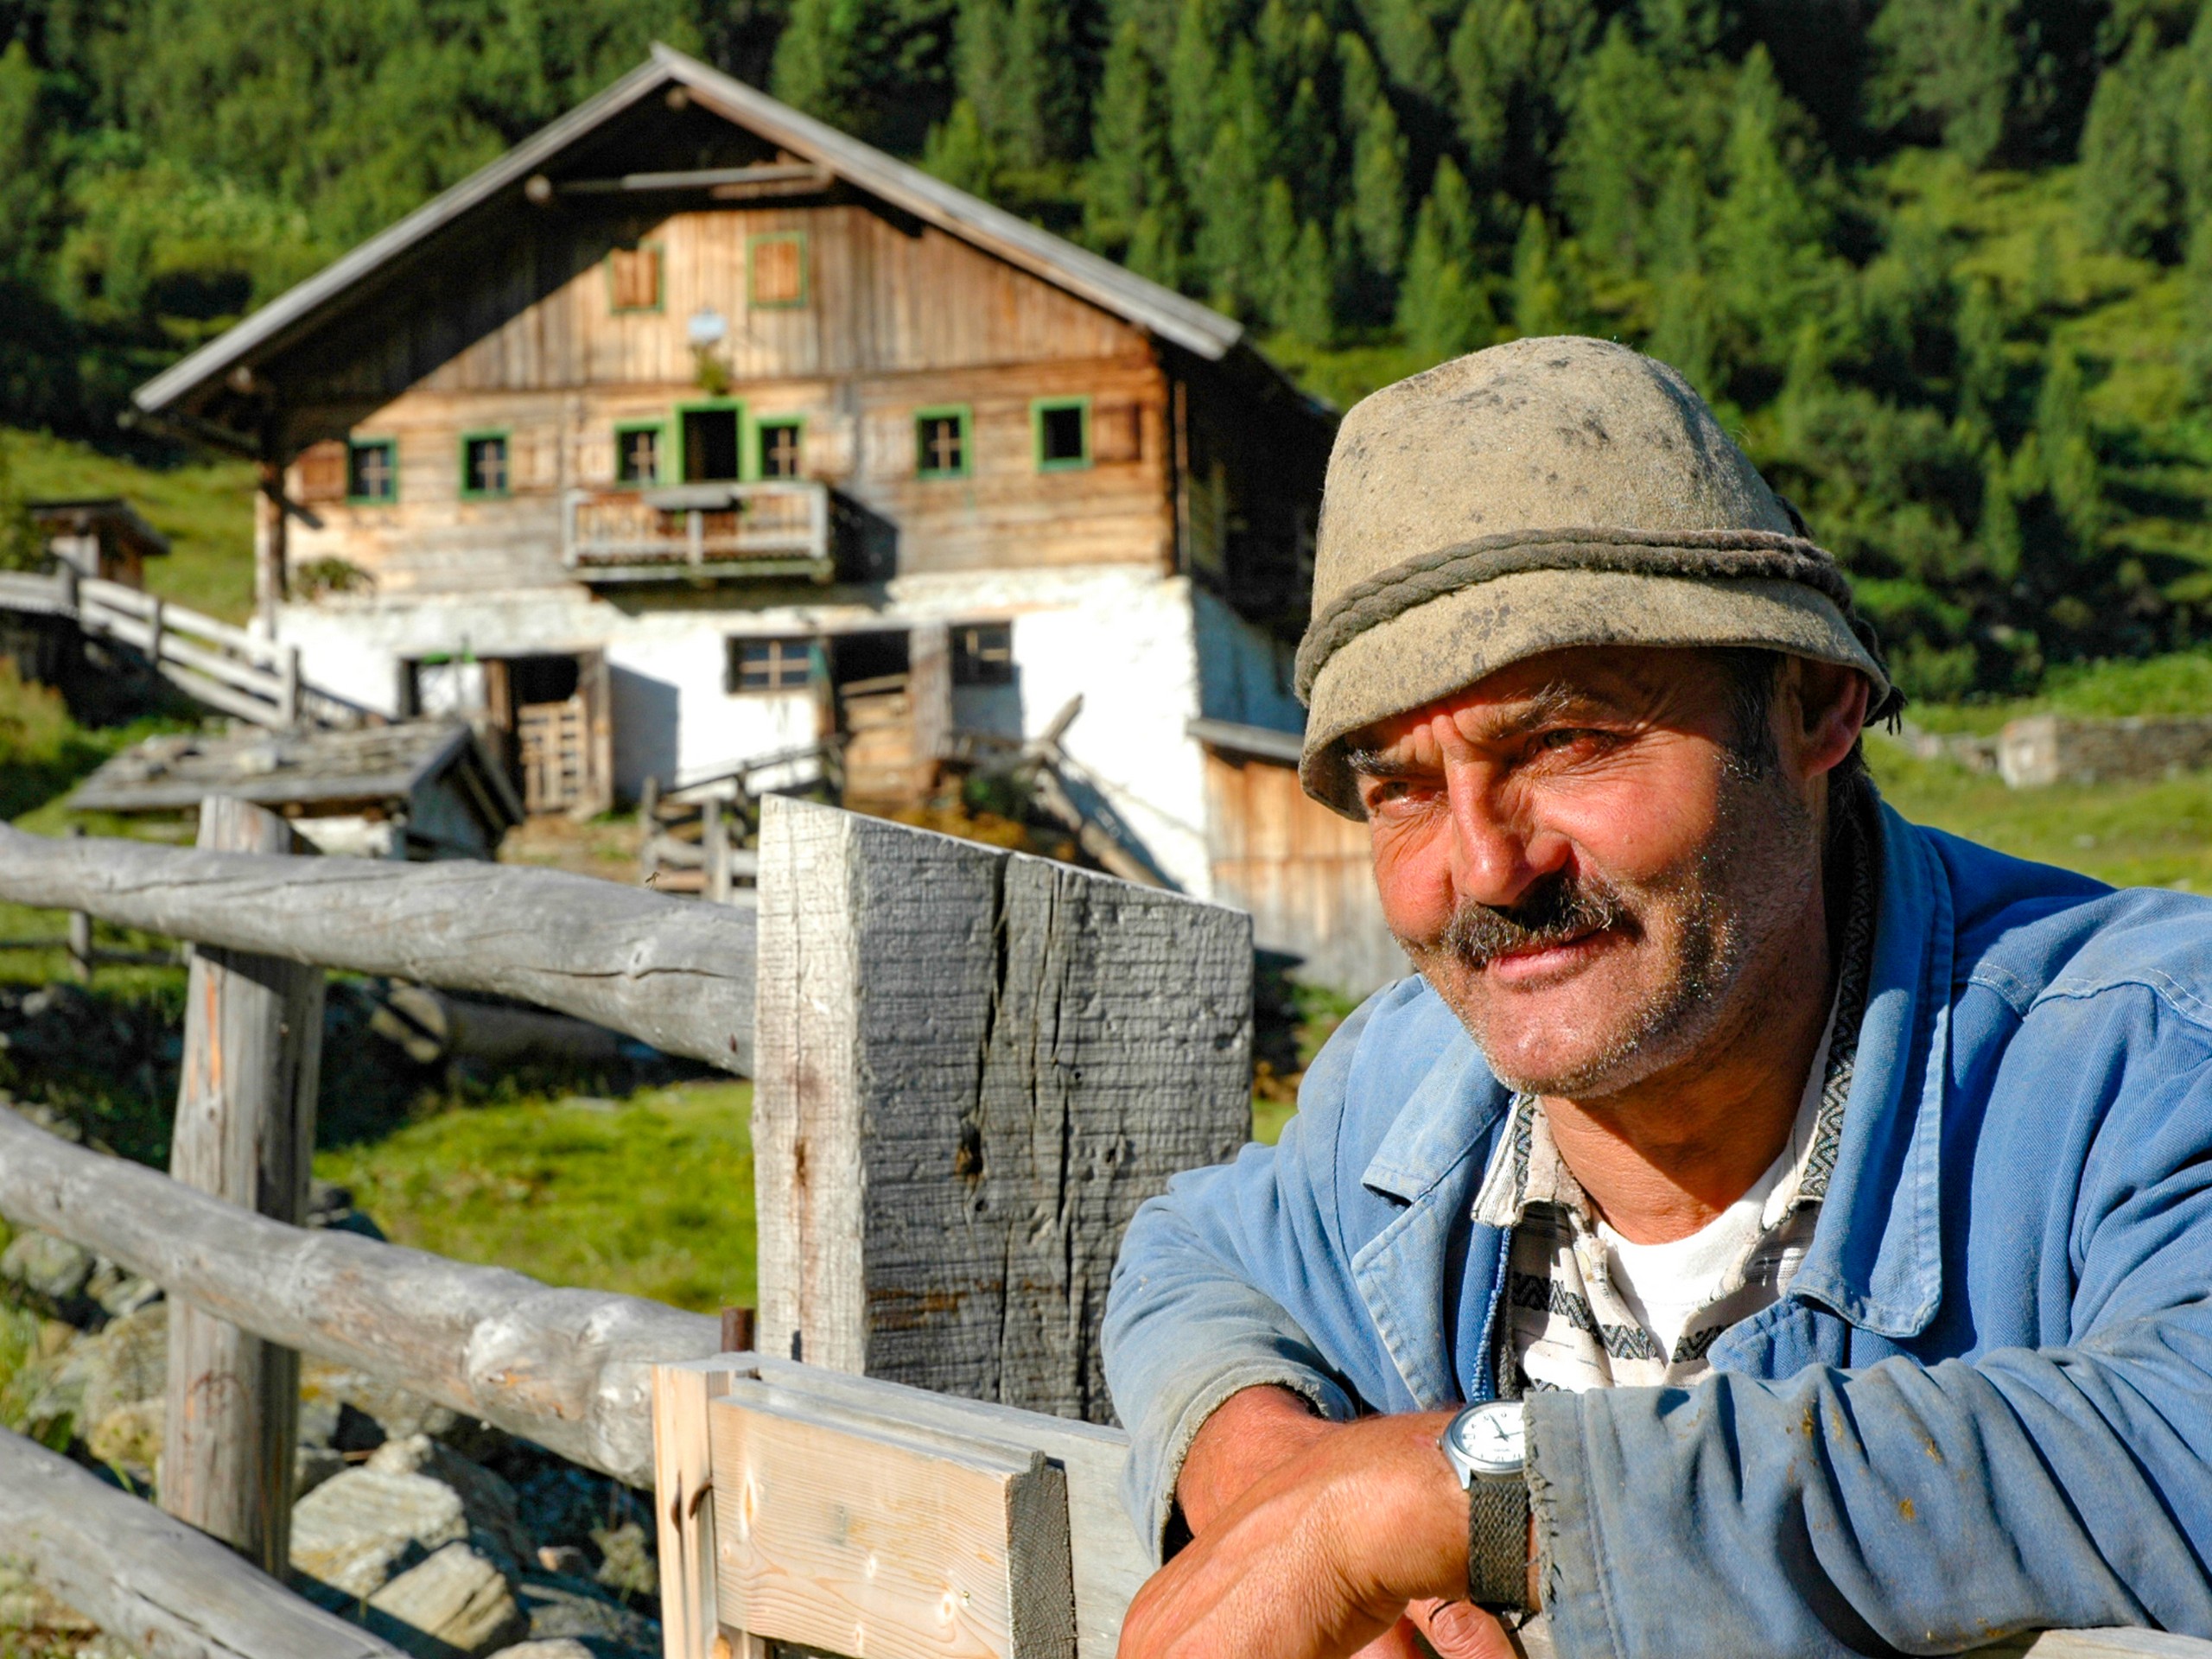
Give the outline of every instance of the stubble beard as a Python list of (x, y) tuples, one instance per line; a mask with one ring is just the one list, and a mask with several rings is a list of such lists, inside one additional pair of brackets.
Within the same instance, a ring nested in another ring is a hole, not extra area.
[[(1467, 901), (1434, 938), (1400, 940), (1416, 966), (1452, 1007), (1501, 1083), (1519, 1092), (1583, 1101), (1604, 1100), (1696, 1058), (1750, 1019), (1757, 986), (1747, 982), (1753, 969), (1788, 948), (1782, 932), (1802, 915), (1807, 895), (1819, 880), (1815, 817), (1771, 776), (1732, 760), (1724, 779), (1715, 830), (1698, 850), (1673, 868), (1641, 882), (1621, 882), (1596, 871), (1555, 876), (1509, 911)], [(1560, 1063), (1542, 1072), (1517, 1069), (1509, 1058), (1533, 1013), (1516, 1007), (1527, 994), (1483, 985), (1485, 963), (1512, 949), (1556, 942), (1608, 926), (1626, 934), (1633, 950), (1661, 956), (1656, 986), (1605, 1030), (1568, 1034)]]

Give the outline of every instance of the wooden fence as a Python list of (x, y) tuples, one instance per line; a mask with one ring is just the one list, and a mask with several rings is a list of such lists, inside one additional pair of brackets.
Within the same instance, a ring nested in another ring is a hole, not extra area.
[(201, 613), (120, 583), (82, 575), (65, 560), (51, 575), (0, 572), (0, 609), (68, 619), (87, 637), (114, 640), (138, 650), (156, 670), (196, 700), (215, 709), (264, 727), (283, 729), (304, 722), (350, 726), (372, 716), (360, 704), (302, 678), (299, 648), (273, 642)]
[[(365, 1371), (631, 1484), (656, 1483), (669, 1659), (765, 1658), (770, 1650), (1107, 1659), (1147, 1563), (1117, 1503), (1127, 1439), (1108, 1426), (1096, 1333), (1114, 1250), (1130, 1212), (1177, 1169), (1226, 1157), (1249, 1125), (1250, 939), (1247, 918), (1174, 895), (804, 803), (764, 803), (758, 911), (702, 905), (552, 872), (467, 865), (403, 866), (299, 856), (281, 824), (236, 802), (205, 805), (200, 849), (43, 839), (0, 827), (0, 894), (195, 942), (176, 1156), (168, 1176), (73, 1146), (0, 1110), (0, 1215), (71, 1239), (165, 1287), (189, 1339), (172, 1344), (162, 1514), (27, 1440), (0, 1433), (0, 1542), (55, 1594), (158, 1659), (396, 1659), (397, 1649), (283, 1588), (290, 1356), (304, 1351)], [(320, 1024), (308, 1014), (327, 967), (520, 996), (753, 1077), (760, 1269), (758, 1352), (733, 1353), (711, 1319), (296, 1224)], [(2212, 1645), (2139, 1631), (2021, 1637), (2001, 1652), (2212, 1655)], [(181, 1408), (217, 1377), (229, 1406), (215, 1415)]]

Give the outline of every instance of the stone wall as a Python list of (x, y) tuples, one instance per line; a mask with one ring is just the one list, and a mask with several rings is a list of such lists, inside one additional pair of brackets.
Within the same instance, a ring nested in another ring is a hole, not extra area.
[(2212, 717), (2186, 716), (2088, 719), (2039, 715), (2008, 722), (1997, 741), (1997, 769), (2007, 785), (2013, 788), (2041, 787), (2062, 782), (2081, 785), (2155, 779), (2212, 765)]

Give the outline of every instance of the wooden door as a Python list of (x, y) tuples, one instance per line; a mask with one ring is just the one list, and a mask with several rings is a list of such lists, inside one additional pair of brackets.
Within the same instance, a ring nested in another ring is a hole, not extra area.
[(532, 815), (573, 810), (586, 801), (590, 780), (590, 724), (582, 693), (558, 702), (522, 704), (517, 710), (516, 732), (525, 810)]

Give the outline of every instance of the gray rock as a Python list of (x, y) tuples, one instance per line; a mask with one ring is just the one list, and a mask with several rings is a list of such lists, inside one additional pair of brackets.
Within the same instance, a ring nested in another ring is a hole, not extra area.
[(327, 1445), (301, 1444), (296, 1447), (293, 1496), (296, 1502), (342, 1471), (346, 1466), (343, 1454)]
[(525, 1576), (517, 1589), (518, 1599), (529, 1620), (531, 1639), (573, 1638), (596, 1646), (600, 1644), (650, 1654), (660, 1649), (659, 1624), (610, 1599), (589, 1582), (532, 1574)]
[(364, 1622), (377, 1635), (422, 1659), (448, 1659), (453, 1653), (474, 1654), (510, 1643), (526, 1633), (527, 1624), (515, 1600), (507, 1578), (493, 1561), (466, 1543), (453, 1541), (395, 1577), (368, 1598)]
[(518, 1520), (517, 1498), (513, 1488), (502, 1478), (424, 1433), (389, 1440), (371, 1454), (364, 1467), (378, 1472), (424, 1476), (445, 1484), (460, 1496), (472, 1529), (489, 1536), (512, 1571), (533, 1559), (537, 1547)]
[(489, 1659), (601, 1659), (592, 1648), (577, 1639), (563, 1637), (543, 1640), (529, 1640), (499, 1650)]
[(111, 1318), (124, 1317), (162, 1298), (162, 1288), (149, 1280), (129, 1272), (103, 1256), (95, 1260), (92, 1270), (84, 1285), (85, 1292)]
[(467, 1539), (470, 1529), (462, 1500), (452, 1488), (427, 1476), (350, 1468), (331, 1478), (307, 1494), (293, 1508), (289, 1560), (294, 1571), (348, 1598), (370, 1598), (394, 1576), (432, 1552)]
[(160, 1441), (167, 1358), (167, 1304), (157, 1302), (110, 1323), (102, 1332), (73, 1344), (48, 1374), (24, 1413), (26, 1427), (41, 1434), (65, 1421), (105, 1460), (118, 1464), (136, 1482), (150, 1483)]
[(83, 1290), (93, 1270), (94, 1260), (91, 1253), (67, 1240), (35, 1230), (18, 1234), (0, 1254), (0, 1277), (44, 1300), (58, 1305), (69, 1301)]

